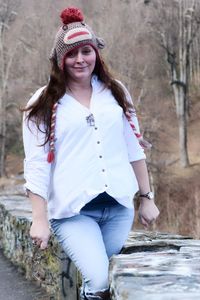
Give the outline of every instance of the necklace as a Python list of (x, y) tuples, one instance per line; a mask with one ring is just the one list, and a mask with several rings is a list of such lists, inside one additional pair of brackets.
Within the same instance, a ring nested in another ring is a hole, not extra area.
[(68, 86), (66, 92), (82, 105), (88, 108), (89, 110), (90, 106), (90, 102), (92, 95), (92, 88), (90, 85), (89, 89), (82, 89), (82, 90), (80, 89), (75, 91), (73, 90), (69, 87)]
[[(80, 96), (81, 92), (77, 97), (76, 93), (74, 93), (70, 87), (67, 87), (69, 91), (68, 94), (72, 96), (73, 96), (74, 100), (75, 98), (77, 102), (78, 101), (81, 105), (85, 106), (89, 109), (90, 109), (88, 99), (91, 99), (92, 93), (92, 88), (90, 85), (90, 90), (88, 90), (89, 94), (89, 96), (85, 94), (86, 95), (82, 94), (81, 97), (81, 99), (83, 99), (86, 101), (80, 101), (79, 98), (80, 100)], [(95, 119), (93, 114), (91, 113), (85, 118), (88, 125), (89, 126), (93, 126), (91, 127), (95, 126)], [(88, 105), (84, 104), (87, 103)]]

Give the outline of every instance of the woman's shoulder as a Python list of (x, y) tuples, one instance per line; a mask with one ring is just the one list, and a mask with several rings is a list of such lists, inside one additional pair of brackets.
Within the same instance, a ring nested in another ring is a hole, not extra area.
[(35, 103), (43, 91), (45, 89), (46, 85), (42, 87), (41, 87), (34, 92), (31, 96), (32, 97), (28, 100), (27, 105), (27, 107), (32, 105), (33, 103), (34, 105), (34, 101)]
[(128, 90), (124, 83), (123, 84), (121, 80), (120, 82), (120, 80), (115, 78), (115, 80), (127, 94), (128, 92)]
[(132, 103), (132, 98), (130, 93), (126, 86), (127, 85), (123, 85), (125, 84), (120, 81), (121, 80), (115, 79), (116, 82), (120, 85), (124, 92), (127, 100), (128, 102)]

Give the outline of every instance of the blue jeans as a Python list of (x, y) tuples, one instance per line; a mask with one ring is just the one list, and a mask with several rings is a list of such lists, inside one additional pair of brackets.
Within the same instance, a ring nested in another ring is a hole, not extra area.
[[(58, 240), (65, 252), (71, 259), (82, 274), (83, 280), (84, 293), (86, 297), (97, 292), (107, 290), (109, 287), (108, 274), (110, 257), (114, 254), (118, 254), (121, 250), (126, 240), (131, 229), (134, 217), (134, 209), (129, 209), (121, 205), (106, 193), (101, 193), (96, 199), (103, 196), (102, 207), (98, 200), (95, 207), (93, 200), (81, 209), (80, 214), (69, 218), (58, 219), (54, 219), (50, 221), (53, 230)], [(109, 201), (109, 197), (111, 201), (106, 207), (105, 198)]]

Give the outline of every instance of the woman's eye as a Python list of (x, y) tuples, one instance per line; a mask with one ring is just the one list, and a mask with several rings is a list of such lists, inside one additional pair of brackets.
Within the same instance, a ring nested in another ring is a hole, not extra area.
[(71, 58), (74, 57), (75, 57), (76, 53), (74, 52), (69, 52), (67, 55), (67, 57)]
[(85, 54), (86, 55), (91, 53), (91, 50), (89, 49), (85, 49), (87, 50), (83, 50), (83, 54)]

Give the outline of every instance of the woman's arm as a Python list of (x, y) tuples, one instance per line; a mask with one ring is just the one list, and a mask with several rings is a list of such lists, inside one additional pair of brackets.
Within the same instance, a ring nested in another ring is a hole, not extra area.
[(49, 224), (47, 216), (47, 208), (46, 201), (40, 196), (29, 191), (28, 196), (32, 204), (32, 224), (30, 230), (30, 235), (33, 241), (42, 249), (48, 248), (47, 247), (49, 238), (50, 238), (51, 233), (50, 231)]
[[(31, 120), (27, 121), (27, 113), (24, 113), (23, 118), (23, 142), (25, 155), (24, 166), (24, 177), (26, 182), (24, 186), (26, 190), (29, 198), (32, 204), (32, 224), (30, 230), (30, 235), (33, 240), (41, 249), (46, 249), (50, 234), (49, 224), (47, 216), (47, 210), (46, 199), (48, 199), (48, 192), (51, 167), (47, 161), (48, 147), (43, 146), (45, 139), (45, 135), (43, 132), (43, 126), (41, 123), (41, 132), (37, 127), (35, 123)], [(27, 107), (31, 106), (37, 100), (41, 93), (44, 88), (45, 87), (41, 88), (32, 96), (27, 105)]]
[(38, 132), (37, 131), (34, 124), (30, 122), (31, 129), (29, 129), (26, 121), (24, 119), (23, 126), (23, 138), (25, 154), (24, 167), (25, 188), (28, 192), (28, 196), (31, 201), (32, 205), (32, 215), (33, 219), (32, 224), (30, 230), (30, 235), (33, 240), (41, 249), (45, 249), (47, 246), (48, 240), (50, 236), (50, 232), (49, 225), (47, 217), (47, 209), (46, 200), (48, 196), (48, 192), (50, 173), (50, 164), (46, 161), (47, 153), (41, 145), (43, 141), (42, 133)]
[[(139, 218), (141, 223), (146, 227), (147, 227), (152, 224), (153, 221), (155, 221), (159, 214), (159, 211), (157, 207), (154, 202), (154, 199), (149, 199), (145, 197), (140, 197), (141, 199), (139, 209)], [(146, 193), (150, 192), (150, 186), (148, 173), (146, 163), (144, 159), (143, 159), (135, 161), (130, 163), (132, 166), (138, 182), (140, 194), (146, 194)]]

